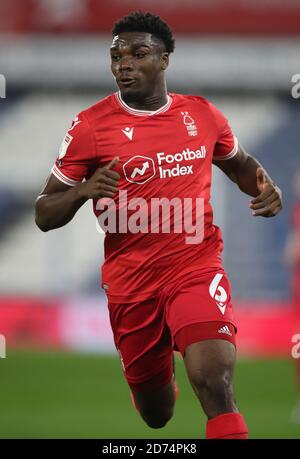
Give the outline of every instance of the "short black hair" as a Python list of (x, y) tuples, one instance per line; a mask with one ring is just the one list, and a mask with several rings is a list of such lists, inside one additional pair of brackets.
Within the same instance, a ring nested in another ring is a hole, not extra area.
[(135, 11), (124, 17), (115, 23), (112, 31), (112, 35), (114, 36), (124, 32), (142, 32), (149, 33), (158, 38), (164, 43), (166, 51), (169, 54), (173, 52), (175, 48), (175, 41), (173, 37), (172, 32), (170, 28), (160, 17), (161, 16), (156, 16), (149, 12), (145, 13), (139, 11)]

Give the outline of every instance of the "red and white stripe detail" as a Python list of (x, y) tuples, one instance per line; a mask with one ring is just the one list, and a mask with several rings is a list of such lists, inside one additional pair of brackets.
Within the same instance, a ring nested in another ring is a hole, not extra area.
[(121, 107), (129, 113), (133, 115), (140, 116), (151, 116), (159, 114), (167, 111), (170, 107), (172, 103), (172, 97), (168, 95), (167, 96), (167, 103), (156, 111), (150, 111), (133, 109), (133, 108), (128, 106), (122, 99), (119, 91), (115, 95), (117, 101)]
[(228, 160), (232, 158), (237, 154), (238, 150), (238, 140), (234, 135), (234, 146), (231, 152), (225, 156), (213, 156), (213, 160), (217, 160), (219, 161), (224, 160)]
[(71, 186), (73, 187), (82, 182), (80, 181), (76, 181), (67, 177), (58, 169), (56, 165), (55, 164), (51, 170), (51, 173), (58, 179), (62, 182), (69, 186)]

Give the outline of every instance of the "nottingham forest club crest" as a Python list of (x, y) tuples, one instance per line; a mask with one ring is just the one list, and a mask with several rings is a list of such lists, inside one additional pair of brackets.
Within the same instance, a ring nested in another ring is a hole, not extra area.
[(189, 136), (197, 136), (198, 134), (197, 127), (194, 120), (193, 119), (189, 114), (189, 113), (185, 111), (186, 112), (181, 112), (181, 114), (183, 118), (183, 122), (186, 127), (187, 131)]

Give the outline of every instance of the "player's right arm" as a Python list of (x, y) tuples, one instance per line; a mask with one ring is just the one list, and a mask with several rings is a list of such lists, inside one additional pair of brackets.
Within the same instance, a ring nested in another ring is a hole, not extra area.
[(38, 227), (45, 232), (65, 225), (71, 220), (82, 205), (89, 199), (99, 199), (105, 197), (112, 198), (116, 192), (119, 178), (119, 174), (112, 170), (118, 162), (118, 158), (114, 158), (108, 165), (102, 168), (98, 168), (90, 179), (77, 185), (72, 187), (62, 182), (51, 173), (44, 188), (38, 197), (35, 204), (35, 220)]
[(111, 162), (103, 167), (99, 168), (99, 161), (97, 157), (94, 139), (88, 120), (81, 114), (74, 121), (65, 137), (60, 148), (59, 155), (44, 188), (38, 197), (35, 204), (35, 220), (38, 227), (43, 231), (48, 231), (65, 225), (72, 219), (80, 207), (89, 199), (99, 199), (105, 197), (112, 198), (116, 192), (119, 178), (119, 174), (113, 170), (119, 158), (114, 158)]
[(259, 162), (245, 151), (234, 136), (228, 121), (224, 116), (213, 104), (209, 103), (210, 107), (215, 119), (217, 130), (217, 141), (214, 148), (213, 159), (213, 164), (220, 168), (233, 182), (237, 184), (241, 191), (253, 197), (250, 205), (253, 216), (272, 217), (278, 214), (282, 207), (282, 193), (279, 187), (273, 181), (267, 172)]

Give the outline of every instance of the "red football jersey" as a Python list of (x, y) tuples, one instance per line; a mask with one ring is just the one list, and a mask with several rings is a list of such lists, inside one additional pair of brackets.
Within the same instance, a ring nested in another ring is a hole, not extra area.
[[(117, 155), (120, 159), (115, 169), (120, 174), (119, 191), (114, 200), (94, 200), (93, 206), (96, 217), (108, 217), (100, 222), (105, 225), (109, 221), (108, 214), (117, 213), (105, 235), (105, 261), (102, 268), (102, 286), (111, 302), (127, 302), (143, 300), (155, 295), (158, 288), (189, 272), (200, 268), (205, 271), (222, 266), (221, 253), (224, 246), (219, 228), (213, 225), (213, 217), (210, 199), (212, 160), (226, 160), (232, 158), (238, 150), (238, 144), (225, 117), (216, 107), (202, 97), (169, 93), (167, 104), (156, 111), (135, 110), (125, 104), (117, 92), (107, 97), (77, 116), (62, 143), (58, 157), (52, 171), (57, 178), (68, 185), (75, 186), (85, 179), (89, 179), (96, 169), (107, 164)], [(169, 212), (164, 213), (158, 203), (175, 203), (169, 206)], [(196, 235), (201, 225), (205, 232), (193, 240), (192, 234)], [(103, 206), (110, 201), (109, 211)], [(183, 222), (185, 216), (189, 226)]]

